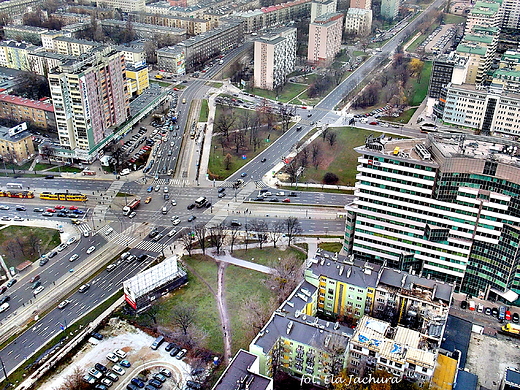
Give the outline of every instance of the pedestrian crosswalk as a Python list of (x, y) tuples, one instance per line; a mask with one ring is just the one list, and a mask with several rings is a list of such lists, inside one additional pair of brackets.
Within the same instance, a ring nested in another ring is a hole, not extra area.
[(265, 188), (270, 187), (267, 184), (260, 180), (255, 180), (254, 183), (256, 188)]
[(153, 186), (157, 185), (161, 185), (161, 186), (165, 185), (169, 185), (175, 187), (186, 187), (190, 184), (189, 180), (183, 179), (164, 179), (160, 178), (158, 179), (154, 179), (152, 183)]
[(135, 248), (158, 253), (162, 252), (165, 248), (170, 246), (174, 244), (167, 245), (166, 243), (155, 242), (149, 241), (140, 241), (135, 247)]
[(138, 239), (138, 238), (122, 233), (118, 233), (115, 235), (109, 235), (108, 240), (112, 243), (113, 243), (122, 247), (131, 247)]

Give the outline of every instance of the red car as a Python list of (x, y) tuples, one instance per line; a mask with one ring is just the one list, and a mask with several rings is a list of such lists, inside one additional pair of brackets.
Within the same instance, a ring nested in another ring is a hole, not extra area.
[(78, 210), (78, 207), (76, 206), (71, 206), (70, 205), (69, 210)]
[(290, 198), (285, 198), (285, 200), (284, 198), (282, 202), (289, 203), (290, 203), (291, 199), (290, 201)]
[(175, 88), (177, 87), (173, 88), (174, 91), (179, 91), (179, 88)]
[(51, 208), (48, 208), (46, 211), (46, 212), (55, 213), (55, 210)]
[(303, 109), (307, 109), (308, 108), (304, 106), (300, 107)]
[(378, 122), (377, 121), (373, 121), (368, 124), (370, 125), (378, 125)]
[(511, 319), (511, 313), (510, 311), (506, 311), (505, 314), (505, 319), (506, 321), (510, 321)]
[(65, 209), (65, 206), (61, 205), (58, 205), (54, 207), (56, 208), (54, 209), (58, 210)]

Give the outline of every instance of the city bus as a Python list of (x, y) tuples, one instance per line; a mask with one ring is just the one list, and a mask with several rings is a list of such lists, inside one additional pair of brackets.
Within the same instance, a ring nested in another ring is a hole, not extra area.
[(69, 192), (65, 193), (61, 192), (43, 192), (41, 193), (40, 194), (40, 199), (50, 200), (69, 201), (87, 201), (88, 197), (84, 194), (78, 193), (73, 193)]
[(204, 197), (199, 197), (199, 198), (195, 200), (195, 205), (196, 203), (197, 208), (201, 208), (202, 207), (207, 203), (207, 199)]
[(431, 123), (424, 123), (420, 125), (420, 130), (422, 133), (435, 132), (437, 131), (437, 127), (435, 124)]
[(23, 189), (22, 184), (18, 183), (7, 183), (6, 186), (8, 190), (21, 190)]

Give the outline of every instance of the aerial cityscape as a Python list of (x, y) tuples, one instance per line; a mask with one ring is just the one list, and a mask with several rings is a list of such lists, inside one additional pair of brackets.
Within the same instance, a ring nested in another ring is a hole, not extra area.
[(520, 0), (162, 0), (4, 0), (0, 4), (0, 389), (97, 390), (284, 390), (288, 389), (381, 390), (520, 390)]

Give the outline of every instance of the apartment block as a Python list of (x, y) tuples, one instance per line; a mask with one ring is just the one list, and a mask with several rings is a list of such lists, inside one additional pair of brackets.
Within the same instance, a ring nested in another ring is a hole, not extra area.
[(501, 13), (500, 9), (502, 1), (496, 1), (491, 0), (487, 1), (476, 1), (473, 7), (467, 15), (466, 23), (465, 28), (465, 35), (471, 32), (474, 26), (497, 27), (497, 28), (501, 26)]
[(408, 327), (421, 333), (433, 343), (439, 345), (445, 328), (454, 286), (452, 285), (387, 267), (383, 265), (370, 263), (362, 260), (355, 259), (353, 255), (345, 256), (329, 253), (319, 250), (313, 258), (308, 260), (304, 276), (306, 281), (318, 289), (317, 294), (310, 296), (316, 304), (316, 311), (311, 313), (330, 318), (355, 320), (368, 315)]
[(315, 287), (304, 281), (295, 290), (291, 295), (271, 317), (268, 322), (250, 344), (249, 352), (259, 357), (259, 373), (271, 377), (276, 369), (280, 369), (296, 377), (311, 376), (322, 384), (332, 375), (337, 374), (347, 366), (348, 344), (349, 340), (353, 333), (352, 329), (346, 326), (322, 320), (309, 314), (312, 309), (311, 297), (316, 291)]
[(244, 32), (248, 33), (260, 31), (265, 28), (273, 27), (292, 22), (297, 19), (301, 19), (310, 16), (311, 8), (311, 0), (296, 0), (251, 11), (243, 11), (235, 15), (245, 21)]
[(12, 162), (20, 165), (34, 155), (34, 147), (31, 134), (27, 131), (24, 131), (28, 128), (25, 123), (22, 123), (12, 128), (7, 128), (3, 126), (0, 126), (0, 156), (7, 162)]
[(502, 20), (501, 27), (507, 29), (520, 30), (520, 3), (515, 0), (502, 0)]
[(384, 19), (388, 20), (392, 20), (396, 18), (398, 14), (400, 4), (400, 0), (382, 0), (381, 3), (381, 17)]
[(321, 1), (317, 0), (313, 0), (311, 3), (311, 15), (310, 22), (312, 23), (318, 17), (325, 14), (332, 13), (336, 13), (337, 4), (337, 0), (325, 0)]
[(259, 374), (259, 357), (241, 349), (237, 353), (212, 389), (213, 390), (239, 390), (243, 389), (254, 390), (273, 390), (273, 382), (271, 378)]
[(4, 39), (12, 39), (18, 41), (24, 41), (29, 42), (35, 45), (42, 45), (42, 40), (41, 36), (48, 31), (48, 29), (39, 27), (20, 25), (9, 25), (3, 27), (4, 35)]
[(115, 46), (115, 49), (123, 53), (125, 60), (125, 64), (128, 66), (136, 66), (138, 67), (142, 65), (146, 64), (146, 53), (144, 48), (144, 44), (138, 43), (133, 43), (135, 44), (121, 45)]
[(371, 0), (351, 0), (350, 3), (349, 7), (351, 8), (362, 9), (371, 10)]
[(96, 7), (107, 8), (118, 9), (123, 12), (145, 12), (145, 0), (96, 0)]
[(336, 55), (340, 50), (343, 30), (343, 13), (329, 13), (317, 17), (314, 22), (310, 23), (309, 29), (308, 55), (307, 59), (310, 63), (322, 66), (328, 66), (334, 59)]
[(352, 34), (360, 36), (365, 36), (369, 35), (371, 31), (372, 21), (372, 10), (368, 9), (360, 8), (349, 8), (345, 17), (345, 33)]
[(54, 38), (61, 37), (61, 36), (72, 37), (72, 33), (71, 32), (62, 30), (58, 31), (53, 30), (49, 30), (41, 35), (42, 43), (43, 48), (47, 51), (49, 51), (53, 52), (54, 50)]
[(125, 71), (125, 63), (123, 54), (109, 47), (96, 47), (89, 54), (75, 60), (64, 63), (48, 75), (61, 147), (73, 151), (72, 158), (90, 162), (96, 158), (100, 149), (113, 134), (114, 128), (122, 124), (129, 116), (129, 96)]
[(103, 46), (101, 45), (103, 44), (96, 42), (82, 39), (78, 39), (66, 36), (59, 36), (52, 40), (54, 47), (53, 51), (60, 54), (73, 56), (78, 57), (85, 53), (90, 52), (94, 48)]
[(258, 88), (272, 90), (285, 84), (287, 75), (293, 71), (296, 63), (296, 28), (286, 27), (274, 30), (254, 40), (254, 85)]
[(139, 66), (126, 66), (126, 77), (128, 84), (128, 90), (131, 95), (140, 95), (143, 91), (149, 87), (149, 73), (147, 65), (144, 64)]
[(186, 69), (185, 52), (183, 48), (178, 46), (171, 46), (162, 48), (156, 51), (157, 55), (157, 63), (160, 69), (167, 71), (172, 73), (181, 75), (186, 73)]
[(5, 14), (11, 16), (21, 15), (27, 11), (28, 7), (33, 7), (42, 4), (42, 0), (8, 0), (0, 3), (0, 13)]
[[(133, 22), (131, 24), (132, 29), (135, 33), (138, 39), (153, 39), (166, 38), (170, 39), (172, 43), (176, 43), (186, 39), (186, 30), (181, 28), (161, 26), (158, 25)], [(112, 32), (116, 32), (126, 28), (128, 21), (123, 21), (111, 19), (106, 19), (99, 22), (105, 31)]]
[[(520, 235), (516, 227), (520, 221), (517, 211), (520, 172), (515, 159), (519, 144), (504, 138), (436, 133), (430, 133), (425, 141), (417, 140), (390, 141), (384, 138), (368, 138), (365, 145), (355, 149), (360, 153), (356, 189), (357, 199), (348, 208), (345, 237), (345, 250), (358, 258), (408, 271), (437, 280), (456, 284), (458, 290), (477, 296), (514, 302), (520, 291), (520, 268), (518, 251)], [(498, 118), (488, 117), (488, 113), (504, 105), (492, 96), (485, 99), (483, 129), (488, 123), (498, 122)], [(464, 102), (475, 105), (478, 94), (474, 87), (463, 85), (465, 91)]]
[(145, 23), (159, 26), (179, 28), (185, 30), (186, 34), (191, 35), (198, 35), (208, 31), (213, 27), (211, 21), (200, 18), (170, 15), (153, 14), (149, 13), (144, 14), (140, 13), (141, 14), (130, 15), (136, 20)]
[(50, 103), (28, 99), (12, 95), (2, 93), (0, 96), (0, 117), (3, 118), (12, 120), (20, 123), (25, 122), (29, 122), (41, 128), (54, 130), (56, 127), (53, 105)]
[(28, 57), (30, 52), (36, 51), (41, 48), (25, 42), (7, 41), (0, 41), (0, 65), (8, 68), (20, 70), (25, 71), (30, 71), (31, 68)]
[(353, 375), (364, 376), (375, 370), (384, 370), (399, 378), (416, 381), (417, 385), (429, 384), (433, 376), (437, 357), (437, 350), (430, 347), (427, 339), (418, 332), (401, 326), (393, 327), (388, 323), (365, 315), (360, 321), (349, 344), (349, 370)]
[(520, 52), (509, 50), (511, 51), (506, 51), (502, 56), (500, 60), (500, 64), (499, 65), (500, 69), (504, 69), (515, 70), (519, 71), (520, 69)]
[(456, 53), (460, 56), (466, 57), (468, 62), (467, 63), (468, 69), (466, 75), (465, 83), (470, 84), (483, 84), (486, 80), (487, 72), (490, 68), (493, 60), (492, 51), (488, 47), (473, 43), (464, 42), (457, 46)]
[(47, 76), (51, 69), (59, 67), (63, 62), (73, 60), (77, 57), (72, 56), (60, 54), (52, 52), (42, 51), (32, 51), (27, 54), (27, 59), (29, 66), (30, 71), (34, 72), (39, 75), (47, 77)]

